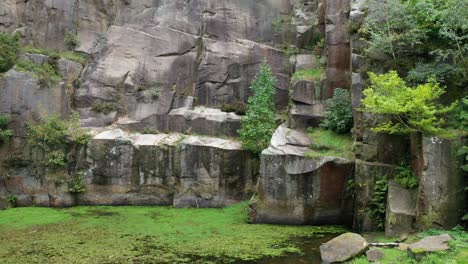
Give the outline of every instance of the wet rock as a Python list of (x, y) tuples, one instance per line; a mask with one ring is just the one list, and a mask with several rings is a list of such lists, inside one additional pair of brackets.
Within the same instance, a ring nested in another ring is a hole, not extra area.
[(461, 146), (466, 145), (466, 141), (461, 138), (446, 139), (434, 137), (424, 138), (422, 144), (423, 169), (420, 181), (417, 212), (418, 210), (417, 223), (423, 228), (443, 228), (447, 229), (452, 228), (458, 224), (463, 214), (465, 203), (464, 196), (460, 194), (460, 186), (464, 186), (464, 173), (461, 169), (460, 158), (456, 155), (457, 151)]
[(384, 256), (384, 254), (380, 249), (376, 248), (371, 248), (370, 250), (366, 251), (366, 255), (369, 262), (377, 262), (381, 260)]
[(331, 263), (344, 262), (350, 260), (354, 257), (359, 255), (365, 252), (368, 247), (366, 240), (361, 236), (357, 234), (353, 233), (346, 233), (335, 238), (320, 246), (320, 252), (323, 263)]
[(386, 236), (392, 237), (397, 236), (401, 234), (409, 233), (413, 228), (415, 221), (416, 211), (415, 213), (416, 205), (416, 194), (411, 190), (406, 189), (396, 182), (390, 179), (388, 186), (387, 210), (386, 215), (386, 219), (385, 230)]
[(448, 242), (453, 239), (449, 234), (443, 234), (445, 235), (432, 236), (426, 237), (415, 243), (408, 245), (408, 254), (416, 259), (420, 259), (424, 256), (429, 253), (444, 251), (449, 249)]
[[(257, 200), (250, 205), (250, 222), (256, 223), (301, 224), (343, 224), (350, 223), (352, 213), (350, 205), (345, 199), (346, 193), (346, 183), (353, 175), (352, 169), (354, 165), (353, 161), (335, 157), (318, 157), (309, 159), (304, 156), (309, 150), (305, 145), (309, 143), (304, 139), (308, 136), (301, 134), (301, 132), (288, 129), (284, 126), (280, 126), (274, 134), (272, 138), (270, 147), (262, 152), (261, 156), (260, 175)], [(288, 139), (291, 135), (295, 140)]]

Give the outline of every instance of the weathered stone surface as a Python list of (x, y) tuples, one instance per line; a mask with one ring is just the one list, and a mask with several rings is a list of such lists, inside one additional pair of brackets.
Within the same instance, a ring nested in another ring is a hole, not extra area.
[(312, 105), (300, 104), (293, 104), (291, 111), (290, 119), (291, 125), (290, 123), (291, 128), (298, 129), (305, 129), (309, 127), (316, 127), (320, 124), (324, 117), (325, 105), (322, 103), (317, 103)]
[(320, 252), (323, 263), (331, 263), (344, 262), (349, 260), (365, 252), (368, 247), (366, 240), (358, 234), (352, 233), (346, 233), (335, 238), (320, 246)]
[(322, 81), (314, 81), (300, 80), (293, 83), (293, 91), (291, 97), (295, 103), (299, 103), (311, 105), (316, 104), (323, 104), (324, 98), (324, 86)]
[(460, 167), (461, 163), (460, 156), (457, 156), (457, 152), (466, 141), (460, 138), (450, 139), (446, 139), (434, 137), (424, 138), (422, 144), (423, 169), (420, 184), (418, 197), (417, 210), (418, 214), (417, 218), (419, 226), (423, 228), (443, 228), (447, 229), (452, 228), (458, 224), (459, 220), (463, 215), (465, 203), (464, 196), (460, 195), (463, 191), (465, 185), (464, 174)]
[(32, 118), (38, 118), (41, 113), (59, 113), (64, 114), (68, 113), (68, 100), (66, 87), (63, 82), (53, 87), (42, 89), (39, 84), (37, 78), (31, 73), (19, 72), (13, 69), (0, 77), (0, 114), (6, 114), (12, 116), (12, 122), (11, 126), (14, 130), (16, 136), (24, 136), (26, 133), (25, 127), (26, 121)]
[(177, 207), (218, 207), (247, 199), (253, 192), (257, 170), (255, 158), (247, 151), (243, 150), (241, 144), (235, 141), (197, 136), (187, 136), (179, 134), (135, 135), (129, 135), (118, 128), (100, 133), (91, 139), (88, 149), (88, 157), (89, 169), (86, 174), (87, 192), (79, 196), (79, 204), (142, 205), (173, 205)]
[(416, 213), (415, 214), (416, 206), (416, 195), (413, 190), (406, 189), (396, 182), (390, 179), (388, 186), (388, 190), (387, 207), (386, 217), (385, 232), (387, 236), (392, 237), (397, 236), (401, 234), (407, 234), (412, 230), (414, 226)]
[(334, 89), (339, 88), (350, 88), (350, 70), (351, 66), (350, 59), (351, 54), (350, 43), (350, 39), (348, 27), (348, 19), (350, 7), (350, 0), (328, 0), (326, 6), (326, 15), (325, 38), (328, 50), (327, 77), (327, 88), (326, 97), (330, 99), (333, 95)]
[(301, 70), (317, 68), (321, 66), (318, 59), (315, 55), (309, 54), (299, 54), (295, 56), (295, 70), (297, 71)]
[(396, 173), (396, 167), (385, 163), (373, 163), (357, 159), (355, 162), (355, 187), (356, 185), (354, 204), (354, 217), (353, 228), (359, 232), (376, 231), (379, 229), (370, 217), (369, 217), (367, 209), (372, 200), (376, 180), (380, 177), (386, 176), (390, 178)]
[(443, 234), (445, 235), (432, 236), (426, 237), (415, 243), (408, 245), (408, 254), (413, 257), (417, 259), (421, 258), (425, 255), (429, 253), (435, 252), (444, 251), (449, 249), (448, 242), (453, 239), (449, 234)]
[(384, 256), (384, 254), (380, 249), (376, 248), (371, 248), (370, 250), (366, 251), (366, 255), (369, 262), (377, 262), (381, 260)]
[(262, 152), (261, 159), (260, 175), (257, 200), (250, 205), (250, 221), (254, 223), (306, 224), (345, 224), (350, 223), (352, 213), (350, 205), (346, 200), (346, 183), (353, 175), (352, 169), (355, 163), (345, 159), (333, 157), (320, 157), (309, 159), (304, 156), (309, 148), (302, 146), (309, 142), (304, 142), (298, 145), (293, 145), (299, 140), (288, 140), (288, 135), (300, 134), (282, 126), (275, 133), (272, 138), (270, 147)]

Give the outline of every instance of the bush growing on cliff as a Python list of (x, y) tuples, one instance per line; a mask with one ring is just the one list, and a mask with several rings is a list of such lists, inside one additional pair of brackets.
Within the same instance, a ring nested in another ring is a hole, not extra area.
[(321, 124), (321, 128), (322, 127), (340, 134), (349, 133), (353, 125), (353, 118), (351, 100), (351, 95), (348, 89), (344, 89), (339, 88), (335, 89), (333, 97), (327, 101), (327, 110), (325, 113), (325, 118)]
[(445, 91), (439, 84), (432, 80), (427, 83), (412, 87), (407, 86), (404, 80), (400, 78), (395, 71), (391, 71), (385, 74), (377, 75), (373, 73), (369, 73), (371, 85), (363, 92), (365, 97), (362, 101), (364, 111), (374, 114), (379, 114), (389, 116), (391, 121), (383, 121), (376, 126), (372, 131), (394, 134), (407, 134), (417, 132), (430, 135), (443, 132), (442, 126), (446, 121), (441, 117), (454, 108), (455, 104), (445, 107), (436, 102)]
[(259, 153), (264, 149), (268, 147), (271, 137), (276, 127), (275, 120), (275, 87), (276, 79), (272, 73), (270, 66), (266, 64), (262, 64), (260, 71), (252, 83), (251, 88), (254, 94), (248, 100), (248, 106), (246, 116), (241, 121), (241, 128), (239, 131), (240, 137), (244, 147), (249, 150), (255, 153)]
[(5, 72), (12, 68), (15, 63), (19, 53), (20, 49), (20, 45), (19, 41), (20, 39), (19, 35), (13, 35), (8, 33), (4, 33), (0, 32), (0, 73)]
[(8, 142), (13, 134), (13, 131), (9, 129), (8, 130), (8, 125), (10, 122), (10, 117), (5, 115), (0, 115), (0, 144)]

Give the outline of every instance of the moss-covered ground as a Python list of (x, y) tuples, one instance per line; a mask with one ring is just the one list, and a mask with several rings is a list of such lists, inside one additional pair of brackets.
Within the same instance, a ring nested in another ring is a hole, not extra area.
[[(432, 235), (450, 234), (453, 240), (449, 242), (450, 250), (439, 253), (435, 253), (429, 254), (419, 260), (409, 257), (407, 252), (394, 248), (382, 248), (384, 256), (380, 263), (385, 264), (415, 264), (419, 263), (424, 264), (468, 264), (468, 233), (460, 228), (456, 228), (448, 231), (440, 230), (432, 230), (414, 235), (409, 236), (404, 243), (413, 243), (424, 237)], [(374, 236), (371, 238), (366, 237), (367, 240), (371, 242), (393, 242), (396, 240), (387, 238), (383, 236)], [(351, 261), (350, 264), (365, 264), (370, 263), (367, 259), (365, 255), (362, 256)]]
[(230, 263), (279, 256), (292, 252), (297, 252), (301, 250), (289, 241), (296, 237), (312, 237), (325, 233), (339, 233), (344, 231), (338, 227), (332, 227), (253, 225), (247, 223), (247, 203), (243, 203), (220, 209), (178, 209), (167, 207), (78, 207), (63, 209), (41, 208), (16, 208), (0, 211), (0, 263), (210, 263)]
[(341, 157), (351, 159), (353, 158), (353, 138), (349, 135), (341, 135), (329, 130), (316, 128), (312, 129), (309, 129), (309, 136), (312, 140), (313, 144), (310, 146), (311, 150), (307, 153), (306, 152), (306, 157), (312, 158), (322, 156), (330, 156)]

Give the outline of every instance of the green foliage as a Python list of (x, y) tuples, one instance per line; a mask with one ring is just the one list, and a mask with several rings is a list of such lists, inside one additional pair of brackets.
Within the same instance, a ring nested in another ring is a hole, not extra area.
[(5, 115), (0, 115), (0, 144), (5, 143), (9, 141), (13, 134), (13, 131), (7, 128), (11, 120), (9, 116)]
[(266, 64), (262, 64), (260, 71), (252, 83), (251, 88), (254, 94), (248, 100), (248, 108), (245, 117), (242, 118), (241, 123), (241, 128), (239, 131), (240, 137), (244, 147), (249, 150), (255, 153), (259, 153), (264, 149), (268, 147), (271, 137), (274, 132), (276, 126), (275, 119), (275, 87), (276, 79), (272, 73), (270, 66)]
[(15, 195), (11, 195), (7, 197), (7, 201), (9, 202), (10, 206), (15, 207), (16, 207), (17, 203), (17, 196)]
[(66, 158), (64, 153), (64, 149), (68, 144), (86, 145), (89, 137), (86, 131), (80, 127), (78, 114), (74, 114), (67, 120), (62, 119), (60, 115), (56, 113), (48, 115), (43, 115), (40, 120), (40, 122), (36, 124), (30, 123), (27, 124), (28, 128), (28, 141), (32, 146), (40, 148), (46, 154), (46, 158), (44, 165), (54, 168), (64, 167), (66, 164)]
[(157, 86), (147, 87), (143, 92), (143, 95), (145, 98), (154, 100), (159, 98), (161, 95), (161, 88)]
[(49, 167), (57, 168), (60, 167), (65, 167), (67, 162), (66, 159), (65, 155), (63, 152), (63, 151), (56, 150), (48, 153), (47, 154), (47, 160), (45, 161), (45, 165)]
[(353, 117), (351, 101), (351, 95), (349, 91), (350, 90), (339, 88), (335, 89), (333, 98), (329, 99), (327, 102), (327, 110), (325, 113), (325, 118), (320, 126), (324, 128), (328, 129), (340, 134), (349, 133), (353, 125)]
[(363, 93), (365, 97), (362, 102), (365, 111), (375, 114), (380, 114), (389, 116), (392, 120), (379, 123), (372, 131), (394, 134), (406, 134), (414, 132), (421, 132), (429, 135), (439, 133), (443, 131), (442, 126), (445, 122), (442, 115), (452, 110), (455, 106), (455, 103), (448, 107), (441, 106), (436, 102), (445, 91), (441, 88), (439, 84), (432, 81), (428, 83), (419, 85), (416, 87), (408, 87), (403, 79), (402, 80), (394, 70), (386, 74), (377, 75), (373, 73), (369, 73), (371, 84)]
[(18, 56), (20, 49), (20, 35), (13, 35), (6, 33), (0, 32), (0, 73), (5, 72), (12, 68), (14, 65)]
[(385, 226), (385, 221), (387, 201), (388, 184), (388, 180), (387, 176), (378, 177), (375, 183), (373, 191), (372, 199), (367, 209), (367, 214), (369, 215), (370, 219), (374, 221), (378, 228), (383, 230)]
[[(307, 237), (312, 238), (344, 232), (342, 228), (334, 227), (262, 225), (252, 225), (247, 222), (248, 203), (242, 203), (222, 208), (207, 208), (203, 209), (189, 208), (123, 206), (119, 207), (78, 207), (59, 209), (34, 207), (30, 208), (17, 208), (0, 212), (0, 238), (9, 243), (0, 243), (0, 258), (7, 263), (30, 263), (34, 262), (47, 263), (53, 258), (55, 263), (229, 263), (249, 262), (265, 258), (280, 256), (290, 252), (301, 253), (300, 249), (289, 240), (295, 237)], [(30, 238), (33, 231), (35, 239)]]
[(323, 79), (324, 77), (324, 69), (322, 68), (311, 68), (313, 69), (308, 69), (300, 70), (295, 72), (292, 78), (295, 81), (301, 80), (314, 81), (319, 81)]
[(413, 189), (418, 187), (419, 183), (418, 179), (414, 174), (412, 170), (409, 165), (403, 163), (399, 166), (398, 170), (399, 172), (395, 177), (395, 181), (405, 188)]
[(247, 105), (245, 102), (241, 101), (236, 101), (232, 103), (225, 103), (221, 105), (221, 111), (226, 112), (234, 112), (239, 115), (245, 115), (247, 110)]
[(353, 139), (348, 135), (341, 135), (336, 133), (332, 131), (322, 129), (312, 128), (308, 129), (310, 139), (312, 139), (313, 143), (310, 147), (312, 150), (306, 153), (306, 157), (310, 158), (327, 156), (342, 157), (349, 159), (353, 159)]
[(82, 54), (74, 52), (68, 51), (59, 51), (43, 49), (38, 48), (33, 46), (27, 45), (22, 48), (23, 51), (29, 53), (36, 54), (40, 54), (51, 57), (59, 57), (77, 62), (83, 65), (85, 65), (87, 60), (86, 59)]
[(116, 111), (116, 107), (115, 104), (111, 103), (103, 102), (105, 103), (94, 103), (91, 108), (91, 110), (97, 113), (102, 113), (106, 115), (112, 113), (110, 112)]
[[(367, 54), (369, 58), (375, 58), (387, 69), (395, 69), (403, 74), (408, 72), (407, 80), (413, 85), (425, 82), (430, 78), (435, 78), (436, 81), (445, 85), (452, 91), (464, 90), (467, 84), (468, 66), (467, 54), (468, 50), (468, 1), (450, 0), (443, 1), (437, 0), (389, 0), (385, 1), (371, 0), (368, 3), (369, 11), (361, 32), (368, 40)], [(387, 55), (387, 59), (381, 55)]]
[(65, 44), (69, 50), (73, 50), (77, 46), (80, 44), (77, 34), (73, 32), (69, 31), (67, 31), (66, 33), (65, 31), (64, 40)]
[(72, 193), (77, 194), (82, 193), (86, 191), (86, 187), (83, 174), (79, 174), (75, 175), (69, 185), (69, 192)]
[(39, 84), (42, 88), (46, 88), (51, 87), (57, 84), (62, 80), (62, 76), (58, 73), (56, 68), (52, 65), (48, 63), (44, 63), (43, 65), (38, 65), (30, 61), (19, 61), (16, 65), (16, 70), (26, 72), (30, 72), (34, 74), (39, 80)]

